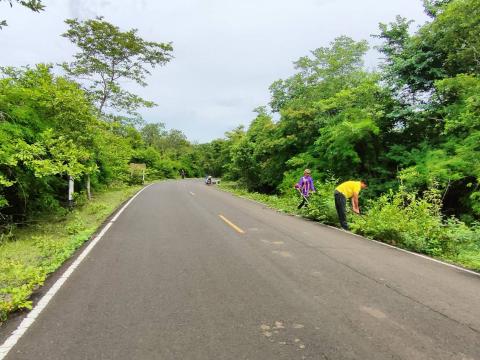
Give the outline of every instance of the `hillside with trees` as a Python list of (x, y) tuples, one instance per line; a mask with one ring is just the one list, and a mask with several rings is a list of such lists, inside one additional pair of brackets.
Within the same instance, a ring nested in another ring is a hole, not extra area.
[(381, 41), (378, 50), (382, 56), (381, 66), (373, 71), (366, 69), (363, 59), (369, 48), (367, 41), (341, 36), (333, 40), (329, 46), (317, 48), (294, 62), (295, 72), (290, 77), (272, 82), (270, 103), (256, 109), (257, 115), (246, 130), (241, 126), (224, 137), (204, 145), (205, 153), (212, 154), (203, 158), (203, 166), (212, 174), (236, 181), (240, 188), (284, 199), (281, 208), (288, 207), (288, 199), (296, 197), (293, 186), (306, 168), (311, 168), (320, 192), (304, 215), (331, 224), (337, 223), (332, 196), (335, 183), (352, 179), (363, 179), (369, 183), (369, 189), (362, 197), (367, 216), (353, 218), (355, 232), (428, 254), (454, 259), (463, 258), (462, 263), (480, 267), (480, 159), (480, 21), (480, 2), (473, 0), (434, 1), (426, 0), (423, 5), (431, 20), (413, 32), (410, 20), (398, 16), (393, 23), (379, 25), (379, 32), (374, 36)]

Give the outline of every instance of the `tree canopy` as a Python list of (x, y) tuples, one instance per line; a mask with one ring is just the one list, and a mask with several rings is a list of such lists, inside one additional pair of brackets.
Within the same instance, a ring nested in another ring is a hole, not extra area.
[(149, 69), (164, 65), (171, 60), (173, 48), (171, 43), (162, 43), (145, 40), (139, 36), (136, 29), (122, 31), (116, 26), (106, 21), (102, 17), (81, 21), (74, 19), (69, 19), (65, 21), (69, 28), (62, 36), (68, 39), (81, 50), (74, 55), (74, 61), (63, 63), (63, 68), (69, 76), (82, 82), (88, 83), (85, 88), (90, 98), (94, 103), (102, 115), (107, 109), (136, 116), (136, 110), (140, 107), (152, 107), (155, 103), (145, 100), (121, 87), (121, 80), (131, 80), (142, 86), (147, 86), (146, 77), (151, 74)]
[(479, 94), (480, 69), (479, 65), (480, 3), (475, 0), (424, 0), (424, 7), (431, 20), (413, 32), (409, 19), (398, 17), (392, 24), (379, 24), (379, 33), (375, 36), (383, 41), (378, 48), (384, 58), (379, 70), (369, 71), (363, 67), (363, 59), (368, 48), (367, 41), (357, 41), (344, 36), (338, 37), (327, 47), (318, 48), (294, 62), (296, 72), (286, 79), (277, 80), (270, 86), (271, 98), (269, 103), (271, 111), (281, 116), (276, 122), (266, 107), (261, 108), (246, 131), (239, 134), (234, 142), (229, 138), (214, 141), (208, 146), (220, 148), (216, 157), (207, 158), (208, 165), (228, 178), (238, 180), (251, 190), (277, 193), (289, 190), (295, 178), (307, 167), (312, 169), (316, 178), (328, 179), (332, 176), (342, 179), (360, 178), (369, 179), (371, 194), (379, 194), (398, 187), (401, 183), (411, 189), (422, 191), (434, 184), (441, 189), (445, 212), (467, 219), (480, 218), (480, 174), (478, 166), (480, 157)]

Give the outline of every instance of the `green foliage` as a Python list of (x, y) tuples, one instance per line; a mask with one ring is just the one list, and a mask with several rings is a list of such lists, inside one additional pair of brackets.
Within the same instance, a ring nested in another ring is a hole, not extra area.
[(49, 209), (57, 208), (61, 199), (50, 195), (57, 191), (61, 194), (66, 182), (60, 178), (70, 175), (80, 177), (85, 174), (94, 173), (97, 169), (94, 159), (92, 144), (98, 124), (97, 120), (93, 117), (90, 105), (77, 85), (63, 78), (53, 76), (48, 66), (40, 65), (33, 69), (25, 69), (21, 70), (5, 69), (5, 77), (0, 80), (0, 114), (2, 115), (0, 123), (0, 200), (2, 207), (10, 205), (7, 213), (27, 215), (42, 208)]
[[(23, 6), (26, 7), (35, 12), (39, 12), (43, 10), (44, 10), (45, 6), (42, 4), (42, 0), (0, 0), (1, 1), (5, 1), (9, 3), (10, 7), (12, 7), (14, 2), (18, 3)], [(7, 26), (7, 24), (6, 20), (0, 20), (0, 29), (1, 31), (2, 27)]]
[(397, 193), (390, 191), (371, 203), (369, 208), (364, 218), (357, 218), (352, 225), (352, 230), (373, 238), (383, 240), (418, 252), (422, 252), (433, 255), (439, 255), (442, 251), (439, 241), (442, 231), (442, 219), (440, 213), (440, 198), (437, 191), (426, 193), (427, 196), (422, 198), (413, 193), (406, 192), (402, 187)]
[(479, 74), (480, 69), (479, 52), (479, 41), (480, 24), (477, 20), (480, 16), (480, 5), (477, 0), (437, 1), (425, 0), (427, 13), (433, 16), (434, 20), (420, 28), (417, 34), (411, 36), (407, 33), (410, 22), (403, 18), (397, 17), (397, 21), (388, 25), (380, 24), (380, 33), (378, 37), (385, 40), (384, 44), (379, 47), (380, 51), (386, 55), (385, 77), (398, 93), (406, 90), (415, 97), (418, 92), (433, 90), (435, 81), (460, 74)]
[(456, 214), (469, 213), (480, 214), (476, 199), (480, 182), (480, 165), (477, 159), (480, 153), (480, 99), (479, 95), (480, 83), (478, 76), (468, 75), (457, 75), (459, 76), (438, 81), (435, 84), (437, 91), (433, 100), (435, 105), (436, 113), (443, 118), (442, 124), (443, 132), (438, 136), (436, 144), (428, 145), (424, 144), (420, 149), (411, 149), (409, 163), (400, 173), (405, 180), (407, 185), (425, 189), (435, 178), (446, 191), (444, 199), (447, 208), (454, 206), (458, 209)]
[(436, 189), (429, 189), (421, 198), (415, 193), (406, 191), (405, 187), (400, 187), (398, 192), (392, 192), (382, 195), (379, 199), (370, 201), (368, 210), (364, 217), (354, 217), (351, 227), (355, 232), (408, 249), (460, 263), (478, 270), (480, 266), (480, 262), (460, 260), (473, 251), (480, 251), (480, 234), (478, 225), (468, 227), (462, 222), (454, 218), (445, 219), (441, 213), (441, 199), (440, 192)]
[(115, 111), (123, 111), (130, 115), (137, 116), (136, 110), (141, 106), (152, 107), (153, 103), (127, 91), (120, 86), (120, 80), (132, 80), (141, 86), (146, 86), (146, 76), (150, 74), (149, 67), (165, 65), (171, 59), (172, 43), (161, 43), (145, 41), (137, 35), (136, 29), (123, 32), (116, 26), (105, 21), (101, 16), (97, 18), (81, 21), (74, 19), (69, 19), (65, 21), (70, 28), (62, 35), (79, 47), (80, 51), (75, 56), (75, 60), (71, 63), (64, 63), (63, 68), (71, 77), (90, 81), (90, 85), (87, 89), (90, 99), (95, 103), (100, 113), (104, 112), (105, 108), (110, 108)]
[(331, 176), (330, 178), (323, 182), (315, 182), (316, 193), (309, 197), (309, 206), (305, 208), (304, 213), (305, 217), (327, 224), (333, 225), (337, 224), (337, 215), (333, 195), (335, 188), (339, 181)]
[(30, 227), (14, 230), (11, 236), (0, 243), (0, 322), (5, 320), (8, 314), (19, 309), (31, 308), (30, 296), (45, 280), (48, 274), (54, 271), (84, 243), (111, 212), (127, 198), (137, 191), (139, 187), (113, 189), (106, 193), (98, 193), (94, 200), (90, 202), (61, 218), (46, 216), (37, 224)]
[(367, 72), (363, 67), (363, 57), (368, 48), (365, 41), (357, 42), (347, 37), (338, 37), (327, 47), (319, 48), (295, 62), (296, 73), (287, 79), (274, 82), (271, 87), (271, 110), (280, 114), (279, 120), (274, 122), (265, 107), (260, 107), (248, 130), (235, 141), (216, 142), (217, 154), (208, 162), (228, 179), (236, 180), (251, 191), (286, 194), (296, 175), (308, 167), (315, 172), (317, 179), (325, 180), (332, 174), (343, 179), (362, 178), (373, 184), (370, 195), (379, 195), (398, 186), (397, 177), (401, 177), (408, 190), (422, 192), (437, 181), (442, 192), (444, 214), (479, 220), (479, 161), (480, 151), (478, 57), (478, 16), (470, 16), (478, 13), (479, 2), (470, 0), (446, 1), (429, 1), (423, 4), (433, 19), (411, 35), (411, 22), (401, 17), (389, 25), (380, 24), (381, 33), (377, 36), (384, 41), (379, 48), (386, 58), (380, 73)]
[(272, 195), (268, 195), (256, 192), (249, 192), (245, 187), (234, 182), (226, 181), (222, 181), (219, 187), (224, 190), (234, 193), (242, 197), (250, 199), (255, 201), (260, 202), (272, 208), (282, 212), (291, 213), (298, 213), (297, 208), (299, 200), (298, 195), (293, 191), (288, 194), (282, 196)]
[[(479, 269), (480, 169), (480, 54), (479, 33), (480, 3), (476, 0), (424, 0), (425, 10), (432, 20), (413, 32), (412, 22), (400, 16), (391, 24), (380, 24), (380, 50), (386, 58), (378, 73), (366, 71), (363, 67), (363, 57), (368, 48), (367, 43), (340, 36), (327, 47), (318, 48), (294, 63), (296, 72), (288, 78), (275, 81), (270, 87), (270, 109), (280, 115), (276, 122), (265, 107), (257, 107), (255, 117), (246, 132), (239, 133), (234, 142), (229, 137), (202, 146), (207, 152), (217, 148), (206, 164), (229, 179), (236, 180), (239, 188), (229, 189), (248, 197), (329, 224), (337, 223), (332, 193), (337, 179), (365, 179), (370, 185), (361, 198), (363, 211), (367, 208), (366, 216), (351, 215), (349, 220), (353, 230), (379, 240)], [(318, 192), (310, 197), (310, 206), (298, 212), (295, 207), (296, 197), (293, 187), (305, 168), (312, 168)], [(282, 194), (269, 196), (264, 193)]]
[(423, 0), (424, 8), (426, 13), (430, 16), (434, 18), (435, 17), (444, 10), (444, 7), (448, 4), (452, 2), (452, 0)]
[(44, 211), (63, 214), (66, 201), (67, 175), (75, 177), (77, 192), (83, 189), (85, 176), (90, 175), (94, 188), (114, 182), (132, 182), (128, 164), (132, 162), (147, 163), (149, 179), (176, 177), (180, 168), (191, 169), (192, 175), (199, 172), (197, 165), (192, 162), (193, 147), (179, 130), (161, 131), (161, 123), (152, 127), (158, 131), (150, 140), (151, 146), (144, 146), (149, 139), (145, 136), (150, 125), (140, 131), (119, 122), (106, 122), (97, 118), (96, 113), (84, 92), (76, 83), (52, 74), (50, 66), (40, 65), (33, 69), (3, 69), (4, 77), (0, 81), (0, 205), (3, 214), (0, 220), (0, 226), (6, 229), (13, 216), (15, 221), (23, 221)]
[[(85, 176), (90, 176), (93, 188), (98, 188), (114, 182), (128, 183), (132, 180), (128, 164), (132, 162), (146, 163), (148, 168), (147, 174), (150, 179), (178, 176), (179, 168), (197, 169), (197, 164), (183, 164), (189, 159), (181, 157), (192, 152), (192, 146), (181, 132), (174, 130), (162, 132), (151, 146), (146, 146), (141, 132), (131, 126), (116, 122), (107, 122), (98, 118), (97, 113), (83, 90), (74, 82), (52, 74), (50, 65), (39, 65), (34, 68), (17, 69), (11, 68), (2, 69), (4, 75), (0, 83), (0, 229), (8, 229), (8, 222), (23, 222), (45, 211), (62, 215), (65, 211), (68, 175), (75, 177), (76, 192), (84, 190)], [(82, 198), (76, 197), (78, 203)]]

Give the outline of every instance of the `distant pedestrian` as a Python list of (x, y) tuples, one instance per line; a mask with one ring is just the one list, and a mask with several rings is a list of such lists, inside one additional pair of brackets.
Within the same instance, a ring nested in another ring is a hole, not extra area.
[(180, 171), (182, 179), (184, 179), (186, 174), (184, 169), (180, 169), (182, 170)]
[(310, 192), (314, 192), (316, 191), (314, 186), (312, 177), (311, 176), (311, 172), (308, 168), (304, 170), (304, 175), (300, 178), (299, 182), (294, 186), (300, 193), (302, 197), (302, 200), (300, 204), (299, 204), (297, 208), (299, 209), (306, 205), (308, 206), (308, 198), (310, 194)]
[(358, 203), (359, 194), (361, 190), (367, 188), (367, 184), (363, 181), (346, 181), (336, 187), (334, 194), (335, 204), (340, 223), (343, 229), (348, 230), (348, 225), (346, 215), (346, 201), (351, 198), (352, 204), (352, 209), (355, 213), (360, 214), (360, 211)]

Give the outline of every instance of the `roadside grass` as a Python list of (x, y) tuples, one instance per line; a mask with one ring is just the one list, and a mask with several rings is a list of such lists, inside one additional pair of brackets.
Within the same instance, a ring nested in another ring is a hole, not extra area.
[(299, 196), (292, 195), (291, 197), (285, 196), (269, 195), (253, 192), (249, 192), (244, 188), (238, 185), (235, 182), (223, 181), (217, 186), (222, 189), (228, 192), (233, 193), (241, 197), (243, 197), (260, 202), (271, 208), (282, 212), (289, 213), (299, 214), (302, 212), (296, 208), (300, 202)]
[[(424, 198), (420, 198), (413, 194), (400, 191), (396, 193), (387, 194), (375, 200), (370, 200), (366, 205), (362, 216), (353, 215), (350, 211), (348, 216), (351, 231), (366, 237), (429, 256), (476, 271), (480, 271), (480, 224), (474, 224), (469, 227), (455, 218), (443, 218), (439, 210), (437, 198), (431, 193)], [(233, 182), (222, 182), (219, 186), (224, 190), (240, 196), (260, 202), (271, 208), (287, 213), (297, 215), (326, 224), (338, 226), (338, 221), (333, 198), (334, 182), (315, 183), (317, 193), (309, 197), (310, 207), (298, 210), (297, 206), (301, 199), (293, 191), (287, 195), (268, 195), (250, 192)]]
[(92, 236), (98, 228), (119, 205), (139, 190), (142, 186), (134, 186), (130, 187), (119, 187), (96, 193), (90, 202), (84, 202), (61, 219), (50, 215), (38, 220), (36, 224), (16, 229), (0, 244), (0, 323), (6, 319), (8, 314), (20, 309), (30, 309), (32, 305), (30, 298), (31, 294), (43, 284), (48, 275), (57, 269), (85, 242)]

